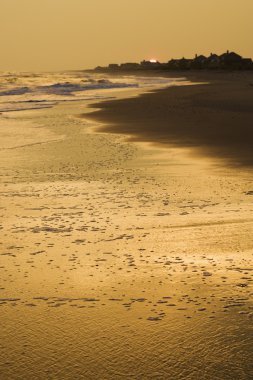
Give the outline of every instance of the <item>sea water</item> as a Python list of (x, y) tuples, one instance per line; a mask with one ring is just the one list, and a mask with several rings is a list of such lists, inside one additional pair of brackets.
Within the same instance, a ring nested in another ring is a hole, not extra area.
[(69, 101), (86, 101), (113, 98), (112, 90), (142, 89), (149, 88), (159, 88), (179, 84), (183, 78), (177, 79), (164, 78), (160, 77), (126, 76), (116, 76), (110, 77), (105, 74), (88, 73), (83, 71), (69, 71), (67, 72), (41, 73), (27, 73), (4, 72), (0, 73), (0, 112), (35, 109), (50, 108), (59, 103)]
[(136, 93), (182, 83), (166, 78), (124, 76), (118, 77), (82, 72), (23, 74), (6, 73), (1, 75), (0, 102), (0, 137), (1, 195), (0, 212), (0, 379), (7, 380), (116, 380), (120, 379), (137, 380), (213, 380), (252, 379), (252, 319), (253, 315), (252, 294), (252, 178), (233, 173), (227, 169), (219, 175), (196, 165), (175, 150), (155, 151), (128, 141), (118, 134), (94, 133), (94, 122), (81, 116), (90, 102)]

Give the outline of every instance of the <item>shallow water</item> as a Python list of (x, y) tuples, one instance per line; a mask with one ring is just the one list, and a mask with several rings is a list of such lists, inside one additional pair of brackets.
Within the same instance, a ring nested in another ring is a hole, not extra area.
[[(252, 278), (252, 173), (238, 172), (222, 166), (216, 162), (194, 160), (186, 150), (157, 148), (126, 142), (122, 136), (94, 133), (94, 123), (78, 116), (86, 110), (86, 102), (66, 102), (49, 109), (5, 114), (2, 118), (1, 132), (9, 146), (0, 150), (1, 174), (1, 219), (0, 294), (1, 326), (0, 377), (4, 379), (198, 379), (251, 379), (253, 374), (252, 361), (252, 323), (253, 317)], [(18, 140), (13, 139), (20, 127), (26, 134), (20, 133)]]
[(120, 76), (115, 76), (112, 78), (105, 74), (88, 73), (84, 71), (71, 71), (67, 72), (37, 73), (0, 72), (0, 112), (6, 112), (22, 110), (51, 108), (57, 104), (68, 101), (85, 101), (107, 99), (114, 98), (113, 90), (125, 90), (130, 89), (161, 88), (179, 84), (184, 78), (171, 79), (173, 78), (152, 77)]

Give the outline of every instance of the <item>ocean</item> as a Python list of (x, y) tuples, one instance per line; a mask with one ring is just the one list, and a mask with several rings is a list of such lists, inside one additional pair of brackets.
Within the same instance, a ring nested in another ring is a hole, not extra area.
[(113, 99), (112, 90), (121, 90), (136, 89), (143, 90), (147, 88), (161, 88), (175, 85), (181, 82), (185, 78), (174, 79), (158, 77), (124, 76), (116, 76), (112, 78), (105, 74), (88, 73), (83, 71), (68, 71), (64, 72), (38, 73), (27, 72), (23, 73), (7, 72), (0, 73), (0, 112), (5, 112), (35, 109), (50, 108), (62, 102), (71, 101), (89, 101), (94, 100)]

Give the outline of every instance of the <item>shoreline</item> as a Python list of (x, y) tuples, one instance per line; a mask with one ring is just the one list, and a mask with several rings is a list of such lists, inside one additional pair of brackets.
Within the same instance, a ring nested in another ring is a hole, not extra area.
[[(203, 82), (205, 79), (209, 84), (196, 84), (192, 86), (178, 86), (161, 89), (142, 94), (135, 98), (116, 99), (92, 104), (88, 107), (97, 109), (88, 114), (88, 118), (104, 124), (97, 131), (102, 132), (117, 133), (127, 135), (131, 141), (143, 141), (165, 145), (191, 148), (194, 154), (221, 158), (231, 165), (251, 168), (253, 164), (252, 147), (253, 130), (251, 126), (253, 118), (253, 73), (241, 73), (233, 72), (217, 77), (217, 73), (202, 73), (185, 76), (187, 80)], [(182, 77), (185, 73), (180, 73)]]
[[(253, 229), (252, 208), (252, 174), (221, 167), (215, 168), (206, 160), (190, 159), (187, 149), (161, 149), (147, 144), (128, 142), (123, 134), (93, 133), (96, 123), (88, 120), (91, 115), (86, 103), (67, 102), (48, 109), (10, 113), (0, 121), (2, 142), (13, 149), (0, 150), (1, 166), (1, 264), (0, 299), (2, 330), (0, 335), (3, 354), (0, 358), (0, 372), (7, 378), (37, 379), (60, 378), (67, 380), (86, 378), (114, 379), (131, 378), (153, 380), (154, 376), (160, 379), (180, 379), (193, 380), (202, 376), (204, 363), (206, 380), (219, 379), (250, 378), (252, 371), (251, 361), (252, 353), (251, 322), (253, 317), (252, 280), (252, 233)], [(142, 97), (123, 98), (123, 91), (120, 99), (110, 104), (130, 102), (137, 104)], [(164, 95), (162, 91), (142, 95), (148, 97)], [(80, 110), (87, 111), (84, 119), (80, 117)], [(217, 368), (209, 363), (219, 363)], [(30, 144), (36, 138), (37, 144)]]

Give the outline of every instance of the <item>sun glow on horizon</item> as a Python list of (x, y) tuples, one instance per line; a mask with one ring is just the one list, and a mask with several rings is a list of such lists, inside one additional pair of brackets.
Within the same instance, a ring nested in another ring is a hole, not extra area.
[[(239, 53), (245, 57), (253, 57), (253, 45), (250, 37), (253, 33), (252, 15), (253, 11), (253, 0), (214, 0), (210, 1), (196, 0), (183, 0), (179, 1), (167, 0), (131, 0), (127, 1), (109, 0), (105, 1), (97, 0), (45, 0), (41, 1), (29, 0), (0, 0), (0, 42), (1, 50), (0, 71), (38, 71), (77, 70), (82, 68), (91, 69), (97, 66), (106, 66), (112, 62), (138, 62), (144, 60), (155, 66), (162, 62), (167, 62), (171, 59), (184, 56), (190, 57), (197, 52), (206, 56), (213, 50), (220, 54), (228, 49)], [(96, 25), (96, 34), (92, 32)], [(118, 36), (120, 30), (120, 44)]]

